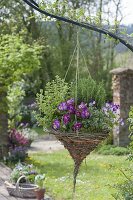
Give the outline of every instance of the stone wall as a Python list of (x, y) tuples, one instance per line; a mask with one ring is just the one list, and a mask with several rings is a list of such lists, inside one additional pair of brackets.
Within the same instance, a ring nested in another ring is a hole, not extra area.
[(113, 132), (114, 140), (114, 144), (118, 146), (127, 146), (129, 143), (130, 142), (129, 137), (129, 132), (127, 123), (128, 113), (129, 115), (130, 106), (133, 105), (133, 68), (118, 68), (111, 71), (112, 75), (112, 80), (113, 98), (113, 102), (120, 105), (120, 117), (124, 119), (125, 125), (123, 126), (119, 125), (119, 127), (115, 128), (114, 128)]

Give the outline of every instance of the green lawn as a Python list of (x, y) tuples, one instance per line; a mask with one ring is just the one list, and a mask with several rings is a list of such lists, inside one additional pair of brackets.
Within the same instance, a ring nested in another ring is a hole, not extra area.
[[(127, 161), (125, 156), (106, 156), (98, 155), (93, 153), (87, 157), (86, 161), (81, 166), (79, 174), (77, 178), (77, 184), (76, 191), (75, 200), (112, 200), (114, 199), (111, 194), (115, 192), (114, 188), (112, 188), (113, 184), (120, 183), (124, 178), (121, 173), (120, 169), (128, 168), (131, 162)], [(46, 173), (47, 177), (46, 184), (47, 193), (51, 194), (55, 200), (72, 200), (73, 179), (72, 175), (73, 171), (73, 162), (67, 151), (63, 150), (65, 151), (61, 151), (49, 154), (40, 153), (38, 154), (31, 154), (31, 160), (34, 164), (38, 166), (38, 167), (42, 173)]]

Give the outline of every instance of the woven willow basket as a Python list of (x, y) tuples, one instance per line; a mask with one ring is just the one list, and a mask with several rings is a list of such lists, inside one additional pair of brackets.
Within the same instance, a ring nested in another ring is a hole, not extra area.
[(57, 131), (51, 131), (51, 134), (54, 134), (56, 138), (60, 141), (69, 152), (74, 162), (74, 170), (73, 174), (74, 180), (73, 179), (74, 185), (73, 191), (75, 192), (76, 180), (76, 178), (78, 174), (79, 168), (84, 159), (90, 154), (90, 152), (94, 150), (98, 145), (100, 143), (107, 138), (109, 134), (108, 132), (102, 133), (88, 134), (84, 134), (78, 133), (77, 135), (74, 133), (61, 133)]
[(5, 185), (7, 190), (9, 194), (9, 195), (22, 198), (36, 198), (35, 192), (34, 190), (38, 188), (38, 186), (33, 184), (27, 183), (23, 183), (23, 184), (19, 182), (24, 178), (25, 178), (25, 176), (21, 176), (18, 180), (16, 184), (12, 184), (8, 182), (5, 182)]

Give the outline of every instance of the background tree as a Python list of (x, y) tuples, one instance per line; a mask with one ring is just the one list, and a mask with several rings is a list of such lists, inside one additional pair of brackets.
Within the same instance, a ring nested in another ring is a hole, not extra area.
[(0, 105), (0, 134), (2, 139), (0, 141), (0, 147), (1, 151), (0, 154), (0, 158), (7, 152), (8, 136), (7, 129), (8, 131), (7, 125), (8, 127), (8, 119), (7, 117), (8, 113), (8, 109), (7, 94), (8, 86), (12, 84), (15, 81), (21, 80), (23, 78), (26, 80), (27, 75), (32, 76), (32, 75), (36, 70), (36, 72), (39, 70), (40, 64), (39, 58), (41, 51), (42, 48), (36, 44), (34, 44), (34, 46), (24, 43), (22, 38), (18, 35), (1, 35), (0, 40), (0, 96), (1, 100)]

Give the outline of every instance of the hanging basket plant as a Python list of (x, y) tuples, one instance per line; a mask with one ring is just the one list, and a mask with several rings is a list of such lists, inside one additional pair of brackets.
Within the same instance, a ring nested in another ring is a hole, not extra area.
[(90, 152), (94, 150), (100, 142), (104, 140), (108, 135), (113, 126), (121, 122), (119, 115), (119, 106), (112, 103), (105, 103), (105, 99), (106, 97), (104, 88), (103, 83), (98, 84), (91, 78), (85, 79), (81, 79), (78, 81), (76, 95), (75, 94), (75, 83), (67, 84), (65, 80), (60, 78), (56, 76), (55, 80), (46, 84), (46, 87), (44, 92), (41, 90), (39, 94), (37, 94), (37, 102), (39, 109), (39, 113), (35, 115), (39, 123), (39, 124), (43, 126), (45, 130), (55, 135), (55, 136), (64, 146), (69, 152), (73, 160), (75, 165), (74, 170), (74, 190), (75, 192), (76, 179), (80, 166), (82, 162)]

